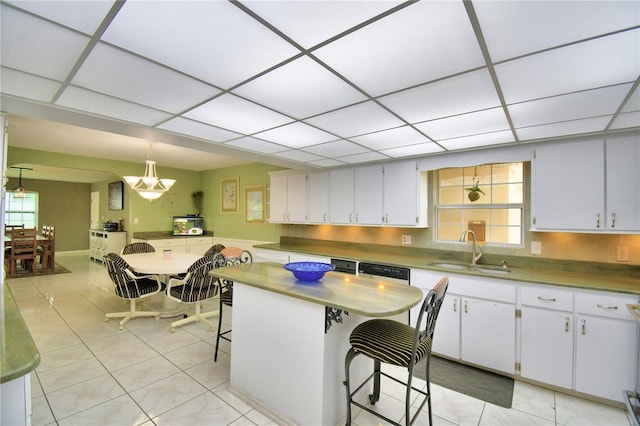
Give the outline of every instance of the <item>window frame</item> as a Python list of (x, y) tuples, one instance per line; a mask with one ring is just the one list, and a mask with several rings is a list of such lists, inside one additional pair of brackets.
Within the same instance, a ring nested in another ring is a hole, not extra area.
[[(26, 192), (24, 197), (16, 197), (17, 191), (5, 191), (4, 208), (5, 206), (4, 216), (5, 224), (9, 225), (16, 224), (23, 224), (28, 228), (38, 228), (39, 214), (39, 194), (36, 192)], [(24, 203), (21, 203), (23, 208), (18, 210), (8, 208), (15, 204), (17, 199), (25, 199), (29, 197), (35, 197), (33, 210), (29, 209), (24, 209)], [(28, 222), (24, 222), (24, 215), (33, 215), (33, 226)], [(11, 218), (14, 215), (20, 215), (20, 220), (16, 221), (12, 221)]]
[[(460, 211), (462, 218), (460, 225), (461, 233), (468, 228), (468, 223), (471, 219), (465, 216), (465, 212), (471, 210), (486, 210), (490, 219), (493, 215), (493, 211), (514, 209), (519, 210), (519, 225), (495, 225), (489, 221), (486, 224), (486, 237), (482, 244), (486, 246), (521, 248), (525, 246), (525, 217), (526, 213), (525, 196), (526, 181), (525, 162), (521, 161), (509, 161), (497, 163), (490, 163), (476, 166), (458, 167), (449, 167), (435, 171), (434, 200), (434, 229), (434, 238), (436, 242), (441, 243), (459, 242), (459, 239), (441, 239), (440, 232), (441, 225), (440, 216), (441, 211), (452, 210)], [(467, 196), (466, 188), (472, 186), (465, 183), (465, 177), (469, 175), (466, 170), (487, 166), (491, 167), (490, 183), (480, 184), (480, 188), (490, 187), (507, 184), (521, 184), (522, 200), (516, 203), (501, 203), (485, 202), (477, 204), (465, 201)], [(456, 169), (460, 171), (459, 175), (463, 184), (459, 186), (463, 191), (462, 204), (440, 204), (440, 197), (441, 189), (448, 186), (441, 186), (440, 174), (442, 170), (451, 170)], [(520, 164), (522, 172), (521, 181), (511, 181), (494, 183), (494, 166), (504, 165), (506, 164)], [(500, 242), (490, 241), (493, 230), (498, 228), (519, 228), (519, 243)]]

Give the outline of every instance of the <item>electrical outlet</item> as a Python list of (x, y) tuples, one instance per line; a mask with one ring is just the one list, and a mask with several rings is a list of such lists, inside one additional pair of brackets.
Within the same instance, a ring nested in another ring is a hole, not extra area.
[(624, 262), (629, 261), (629, 251), (628, 247), (624, 246), (617, 246), (616, 249), (616, 261), (620, 262)]
[(134, 224), (138, 224), (139, 222), (137, 217), (135, 217), (133, 221)]
[(538, 241), (532, 241), (531, 244), (531, 250), (530, 250), (532, 255), (541, 255), (542, 249), (542, 243)]
[(411, 243), (411, 235), (402, 235), (402, 238), (401, 243), (404, 245), (410, 245)]

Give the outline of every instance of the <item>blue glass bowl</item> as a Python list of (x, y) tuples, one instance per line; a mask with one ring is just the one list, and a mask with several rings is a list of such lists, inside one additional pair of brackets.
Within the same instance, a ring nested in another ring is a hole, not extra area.
[(307, 281), (316, 281), (322, 278), (326, 272), (334, 270), (335, 266), (329, 263), (315, 262), (292, 262), (284, 265), (284, 269), (291, 271), (298, 280)]

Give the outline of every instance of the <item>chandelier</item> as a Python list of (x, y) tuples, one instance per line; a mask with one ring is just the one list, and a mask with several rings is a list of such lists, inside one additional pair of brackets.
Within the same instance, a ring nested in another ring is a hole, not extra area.
[(32, 168), (18, 167), (13, 167), (13, 166), (10, 168), (15, 169), (19, 169), (19, 183), (18, 187), (14, 190), (15, 192), (14, 197), (17, 198), (25, 198), (27, 191), (22, 185), (22, 171), (25, 170), (33, 170)]
[(150, 200), (158, 199), (160, 197), (172, 187), (175, 182), (175, 179), (158, 179), (156, 172), (156, 162), (151, 160), (151, 151), (152, 147), (150, 144), (146, 163), (144, 176), (140, 177), (136, 176), (124, 176), (123, 178), (131, 188), (137, 192), (144, 198)]

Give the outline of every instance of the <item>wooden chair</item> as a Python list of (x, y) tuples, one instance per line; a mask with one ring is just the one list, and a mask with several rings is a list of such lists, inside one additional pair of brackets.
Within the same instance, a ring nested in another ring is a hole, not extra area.
[(5, 234), (6, 236), (10, 236), (13, 229), (24, 229), (24, 224), (10, 225), (5, 224)]
[(47, 240), (42, 242), (41, 246), (38, 248), (40, 255), (40, 263), (42, 266), (43, 270), (55, 269), (55, 226), (51, 225), (42, 225), (42, 236)]
[(20, 228), (11, 230), (11, 241), (8, 261), (9, 263), (9, 275), (16, 275), (18, 261), (20, 261), (24, 267), (26, 269), (30, 267), (33, 273), (37, 273), (37, 264), (36, 260), (38, 255), (37, 248), (37, 228), (29, 228), (19, 229)]

